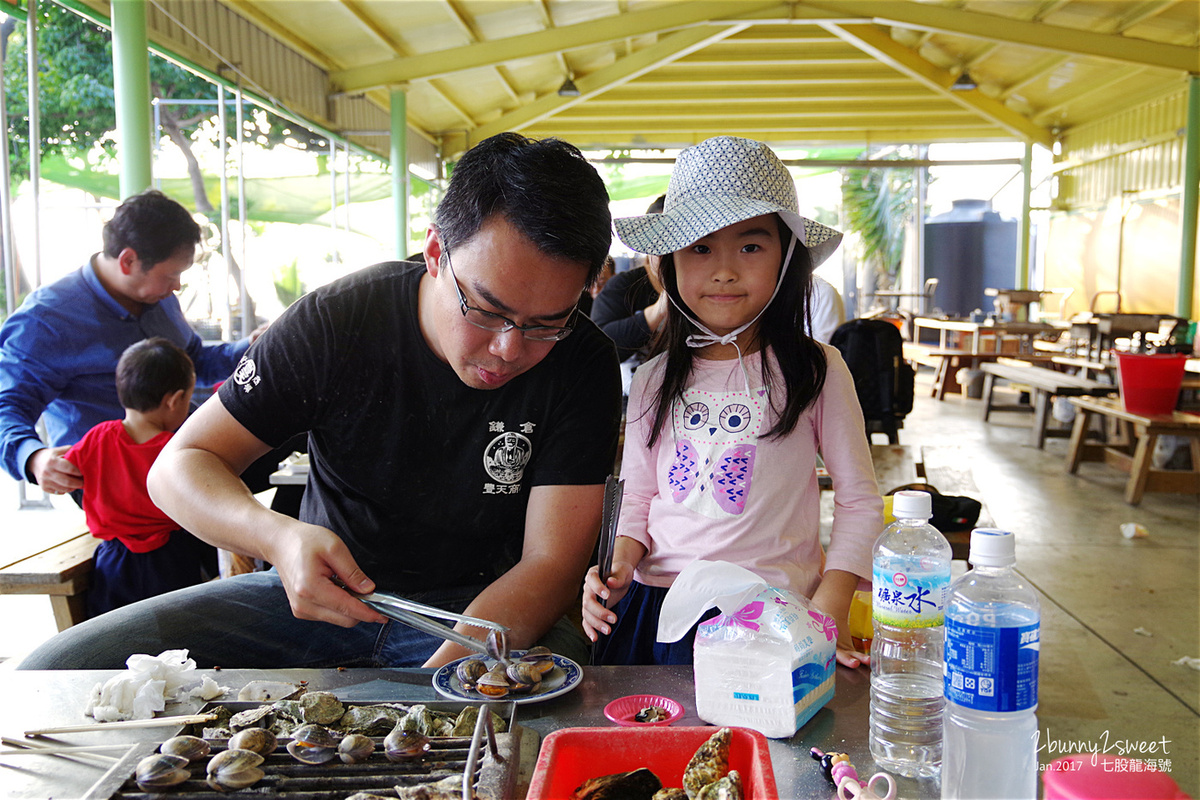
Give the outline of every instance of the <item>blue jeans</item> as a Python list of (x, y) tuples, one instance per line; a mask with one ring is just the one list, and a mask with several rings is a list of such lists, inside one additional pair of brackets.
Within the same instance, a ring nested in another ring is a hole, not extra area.
[[(351, 628), (294, 618), (279, 575), (273, 570), (226, 578), (171, 592), (123, 607), (69, 628), (50, 639), (24, 659), (18, 669), (124, 669), (131, 654), (157, 655), (166, 650), (187, 649), (199, 668), (421, 667), (443, 641), (399, 623), (361, 623)], [(409, 599), (460, 613), (484, 587), (474, 586), (414, 593)], [(584, 654), (582, 633), (572, 636), (562, 621), (542, 641), (555, 652), (580, 660)]]

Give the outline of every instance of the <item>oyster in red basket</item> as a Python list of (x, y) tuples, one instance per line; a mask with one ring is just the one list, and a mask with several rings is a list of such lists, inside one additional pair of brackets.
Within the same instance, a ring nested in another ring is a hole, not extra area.
[(697, 796), (697, 800), (743, 800), (743, 789), (740, 774), (736, 770), (732, 770), (719, 780), (704, 787)]
[(660, 780), (650, 769), (643, 768), (628, 772), (609, 775), (588, 779), (571, 794), (572, 800), (651, 800), (662, 787)]
[(729, 752), (731, 733), (730, 728), (721, 728), (708, 739), (694, 754), (683, 774), (683, 787), (691, 800), (698, 798), (702, 789), (724, 778), (729, 771)]

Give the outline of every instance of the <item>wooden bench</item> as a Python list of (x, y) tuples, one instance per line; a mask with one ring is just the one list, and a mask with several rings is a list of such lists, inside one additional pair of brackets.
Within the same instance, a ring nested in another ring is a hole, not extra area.
[(61, 631), (87, 618), (85, 592), (89, 585), (93, 564), (93, 554), (100, 540), (85, 531), (66, 540), (0, 568), (0, 594), (49, 594), (57, 628)]
[[(1129, 473), (1124, 496), (1127, 503), (1134, 505), (1140, 503), (1145, 492), (1200, 494), (1200, 415), (1176, 411), (1169, 415), (1151, 416), (1126, 412), (1119, 400), (1073, 396), (1069, 401), (1078, 408), (1066, 460), (1067, 473), (1075, 475), (1081, 461), (1101, 461)], [(1187, 470), (1161, 470), (1152, 468), (1152, 457), (1156, 441), (1161, 434), (1190, 437), (1191, 468)], [(1118, 432), (1110, 441), (1088, 441), (1087, 436), (1093, 415), (1116, 421)]]
[[(1033, 411), (1034, 419), (1031, 435), (1031, 444), (1042, 450), (1047, 436), (1068, 436), (1070, 431), (1048, 429), (1051, 402), (1054, 396), (1087, 396), (1098, 397), (1117, 393), (1116, 386), (1078, 375), (1073, 375), (1025, 362), (1003, 359), (995, 362), (982, 364), (980, 368), (984, 374), (982, 421), (987, 422), (992, 411)], [(996, 402), (994, 392), (996, 379), (1003, 379), (1017, 387), (1026, 387), (1032, 395), (1032, 404), (1013, 403), (1007, 404)]]

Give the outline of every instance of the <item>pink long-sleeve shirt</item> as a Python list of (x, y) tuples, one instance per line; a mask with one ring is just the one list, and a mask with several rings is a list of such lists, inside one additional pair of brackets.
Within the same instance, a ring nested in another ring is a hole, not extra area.
[[(621, 476), (626, 484), (618, 534), (640, 541), (648, 550), (635, 572), (635, 579), (648, 586), (669, 587), (682, 568), (695, 559), (722, 560), (745, 566), (769, 583), (811, 598), (825, 569), (840, 569), (870, 580), (872, 544), (883, 527), (882, 508), (860, 407), (849, 371), (837, 350), (822, 344), (828, 364), (826, 382), (817, 400), (801, 415), (793, 432), (781, 439), (760, 438), (777, 420), (761, 382), (761, 353), (745, 356), (745, 374), (736, 360), (695, 359), (691, 385), (682, 402), (676, 401), (669, 424), (652, 449), (645, 445), (653, 419), (652, 400), (666, 364), (663, 355), (649, 361), (636, 371), (629, 400)], [(824, 554), (820, 543), (819, 490), (815, 467), (819, 451), (833, 480), (835, 507), (829, 549)], [(773, 362), (775, 381), (781, 378)]]

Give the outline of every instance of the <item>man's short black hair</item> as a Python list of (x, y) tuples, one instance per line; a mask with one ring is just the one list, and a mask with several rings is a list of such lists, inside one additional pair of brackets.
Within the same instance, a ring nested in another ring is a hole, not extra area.
[(116, 369), (116, 386), (119, 399), (124, 408), (144, 412), (151, 411), (159, 407), (165, 396), (176, 391), (189, 389), (194, 378), (194, 368), (191, 360), (185, 351), (172, 342), (162, 337), (152, 337), (133, 344), (122, 353)]
[(666, 195), (662, 194), (655, 199), (647, 208), (645, 214), (660, 214), (664, 212)]
[(182, 247), (188, 245), (195, 246), (201, 242), (201, 229), (187, 209), (161, 192), (151, 189), (129, 197), (118, 207), (112, 218), (103, 228), (104, 254), (114, 259), (127, 247), (136, 252), (145, 272), (172, 256)]
[(435, 220), (443, 247), (448, 251), (472, 239), (491, 216), (501, 214), (544, 254), (571, 260), (588, 266), (587, 285), (591, 285), (610, 249), (612, 240), (608, 195), (602, 179), (575, 146), (553, 137), (537, 141), (509, 131), (490, 137), (469, 150), (455, 166), (446, 193), (435, 212)]

